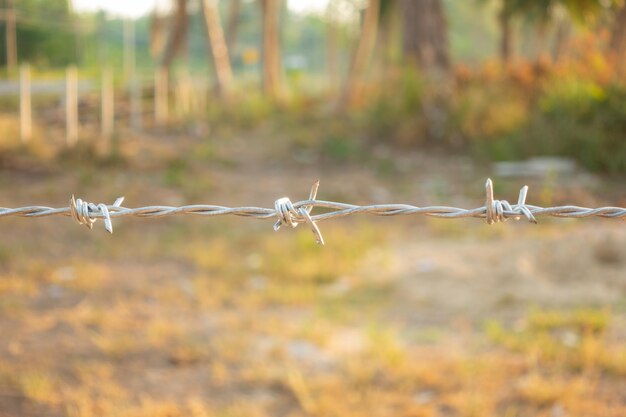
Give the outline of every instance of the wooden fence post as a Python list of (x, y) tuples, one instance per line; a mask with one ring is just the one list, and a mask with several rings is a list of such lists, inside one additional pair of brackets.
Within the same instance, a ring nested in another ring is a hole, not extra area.
[(23, 64), (20, 68), (20, 138), (22, 143), (24, 144), (30, 141), (32, 137), (32, 120), (31, 97), (31, 89), (30, 66), (27, 64)]
[(124, 77), (125, 82), (127, 83), (133, 79), (136, 69), (135, 37), (135, 21), (131, 18), (124, 19), (123, 32), (123, 55)]
[(157, 125), (163, 125), (167, 123), (168, 115), (168, 72), (166, 68), (158, 68), (155, 74), (155, 84), (154, 88), (155, 92), (155, 121)]
[(111, 141), (114, 130), (114, 94), (113, 73), (110, 67), (103, 69), (101, 87), (101, 134), (104, 140), (104, 149), (107, 154), (111, 148)]
[(74, 146), (78, 140), (78, 113), (77, 70), (75, 66), (71, 66), (67, 68), (66, 75), (66, 95), (65, 99), (66, 109), (66, 141), (68, 146)]
[(174, 89), (174, 93), (176, 116), (181, 119), (185, 119), (191, 115), (192, 105), (193, 87), (190, 78), (189, 73), (185, 71), (177, 77)]

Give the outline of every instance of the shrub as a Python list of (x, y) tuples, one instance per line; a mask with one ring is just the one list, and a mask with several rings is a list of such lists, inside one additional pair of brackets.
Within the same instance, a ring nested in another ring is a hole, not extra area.
[(474, 147), (478, 152), (495, 159), (516, 159), (540, 155), (556, 155), (572, 157), (589, 170), (613, 173), (626, 173), (626, 87), (617, 83), (606, 86), (579, 80), (554, 81), (548, 85), (536, 103), (529, 106), (527, 120), (517, 128), (484, 137), (474, 142)]
[(403, 145), (410, 145), (420, 141), (419, 139), (426, 136), (426, 122), (423, 110), (423, 102), (426, 89), (424, 81), (414, 69), (408, 69), (401, 72), (399, 76), (390, 78), (384, 82), (384, 86), (376, 92), (369, 104), (357, 117), (367, 134), (377, 141), (392, 142)]
[(604, 88), (596, 85), (583, 83), (568, 83), (563, 86), (557, 86), (554, 91), (548, 91), (541, 101), (539, 114), (532, 119), (529, 131), (529, 137), (539, 149), (543, 148), (546, 153), (553, 153), (571, 156), (591, 170), (613, 172), (626, 172), (626, 87), (617, 85), (610, 85)]

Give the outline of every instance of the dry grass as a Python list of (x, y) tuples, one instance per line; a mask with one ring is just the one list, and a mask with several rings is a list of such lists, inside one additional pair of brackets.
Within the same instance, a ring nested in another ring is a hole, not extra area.
[[(626, 351), (623, 346), (624, 313), (613, 301), (579, 308), (550, 306), (527, 310), (514, 292), (507, 303), (491, 306), (487, 316), (472, 316), (472, 309), (487, 302), (479, 296), (461, 311), (427, 300), (420, 304), (409, 298), (407, 287), (420, 296), (452, 275), (454, 285), (445, 288), (445, 296), (456, 300), (467, 285), (479, 285), (483, 280), (498, 278), (497, 286), (519, 278), (519, 268), (541, 272), (531, 286), (545, 285), (541, 279), (565, 279), (552, 269), (555, 260), (524, 251), (543, 239), (557, 239), (565, 245), (573, 226), (526, 230), (512, 225), (492, 229), (434, 219), (414, 223), (373, 219), (324, 223), (327, 247), (319, 248), (306, 228), (272, 234), (271, 226), (242, 219), (120, 220), (111, 238), (98, 229), (90, 233), (70, 222), (6, 220), (0, 231), (14, 234), (16, 244), (0, 246), (0, 415), (159, 417), (318, 416), (486, 416), (620, 416), (626, 414)], [(112, 196), (122, 187), (136, 200), (183, 202), (201, 192), (197, 184), (179, 191), (174, 184), (187, 184), (190, 178), (208, 172), (201, 187), (214, 203), (245, 200), (233, 192), (241, 174), (232, 167), (224, 175), (210, 169), (203, 158), (229, 155), (221, 147), (182, 166), (172, 165), (167, 179), (151, 175), (154, 166), (107, 171), (107, 180), (93, 176), (93, 169), (78, 165), (83, 179), (58, 174), (45, 183), (16, 177), (17, 187), (9, 179), (6, 193), (20, 200), (47, 201), (59, 191), (52, 184)], [(622, 253), (600, 261), (589, 255), (600, 280), (617, 280)], [(476, 264), (476, 252), (458, 250), (466, 240), (481, 250), (480, 256), (493, 261), (487, 273)], [(525, 253), (525, 259), (501, 257), (494, 246), (515, 245), (513, 251)], [(280, 175), (268, 188), (283, 189), (306, 183), (301, 177), (284, 186)], [(415, 240), (424, 245), (415, 255), (404, 247)], [(238, 190), (248, 200), (255, 197), (256, 186)], [(353, 186), (358, 187), (363, 172), (353, 166)], [(171, 153), (156, 157), (155, 166), (172, 159)], [(378, 185), (396, 186), (403, 178), (394, 177)], [(340, 187), (328, 193), (347, 193)], [(403, 186), (413, 194), (412, 183)]]

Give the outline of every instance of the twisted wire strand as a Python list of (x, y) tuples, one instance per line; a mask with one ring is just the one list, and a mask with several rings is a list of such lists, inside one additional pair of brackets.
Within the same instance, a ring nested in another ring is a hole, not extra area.
[[(395, 204), (357, 205), (316, 199), (319, 182), (314, 183), (307, 200), (292, 202), (286, 196), (275, 201), (274, 208), (249, 207), (229, 207), (217, 205), (153, 206), (130, 208), (121, 206), (124, 197), (117, 199), (113, 205), (87, 203), (72, 196), (69, 207), (55, 208), (44, 206), (30, 206), (15, 208), (0, 208), (0, 217), (16, 216), (25, 217), (70, 216), (76, 221), (91, 229), (96, 220), (103, 219), (105, 223), (105, 229), (112, 234), (112, 219), (129, 216), (140, 217), (162, 217), (178, 215), (221, 216), (230, 215), (263, 219), (277, 219), (273, 229), (278, 230), (281, 226), (286, 225), (293, 228), (302, 223), (309, 225), (318, 243), (324, 244), (323, 237), (316, 223), (321, 221), (361, 214), (368, 214), (382, 216), (411, 215), (424, 215), (446, 219), (463, 218), (482, 218), (489, 224), (525, 217), (529, 222), (537, 223), (536, 217), (547, 216), (566, 218), (580, 218), (595, 217), (619, 219), (626, 219), (626, 207), (611, 207), (589, 208), (570, 205), (553, 207), (543, 207), (526, 204), (527, 186), (521, 188), (516, 205), (504, 200), (494, 200), (492, 180), (488, 179), (485, 185), (486, 197), (484, 206), (471, 209), (443, 206), (428, 206), (420, 207), (407, 204)], [(311, 215), (313, 208), (322, 208), (329, 211), (323, 213)]]

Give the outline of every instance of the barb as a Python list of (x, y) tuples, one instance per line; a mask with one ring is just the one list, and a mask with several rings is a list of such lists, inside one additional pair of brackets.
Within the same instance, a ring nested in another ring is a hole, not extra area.
[[(167, 206), (150, 206), (135, 208), (122, 207), (123, 198), (118, 198), (113, 205), (95, 204), (72, 198), (68, 207), (54, 208), (43, 206), (31, 206), (16, 208), (0, 208), (0, 217), (17, 216), (32, 218), (58, 215), (70, 216), (79, 223), (91, 228), (97, 219), (104, 219), (104, 228), (112, 234), (112, 219), (125, 216), (144, 217), (161, 217), (188, 214), (206, 216), (236, 215), (261, 219), (277, 219), (273, 230), (278, 230), (283, 224), (293, 228), (302, 223), (308, 223), (318, 243), (325, 244), (317, 222), (360, 214), (369, 214), (383, 216), (408, 215), (424, 215), (448, 219), (457, 218), (482, 218), (489, 224), (505, 221), (509, 219), (519, 220), (523, 215), (530, 223), (537, 223), (536, 217), (541, 216), (576, 218), (597, 217), (619, 219), (626, 219), (626, 207), (612, 207), (590, 208), (574, 206), (542, 207), (526, 204), (528, 186), (523, 186), (519, 193), (517, 204), (510, 204), (507, 200), (494, 200), (492, 180), (488, 179), (485, 185), (486, 195), (485, 205), (474, 209), (467, 209), (443, 206), (431, 206), (421, 207), (405, 204), (386, 204), (362, 206), (316, 199), (319, 185), (319, 181), (313, 184), (308, 200), (292, 203), (288, 196), (276, 200), (273, 208), (249, 207), (227, 207), (215, 205), (190, 205), (177, 207)], [(314, 208), (325, 208), (326, 212), (314, 215), (310, 214)]]
[[(321, 232), (315, 222), (310, 215), (313, 205), (308, 205), (300, 207), (296, 209), (288, 197), (279, 198), (275, 203), (275, 210), (279, 219), (274, 225), (274, 230), (278, 231), (282, 224), (286, 224), (293, 228), (297, 227), (300, 222), (305, 222), (309, 224), (318, 244), (324, 245), (324, 241)], [(319, 179), (312, 186), (309, 196), (309, 201), (314, 201), (316, 197), (319, 186)]]
[[(113, 230), (109, 208), (110, 207), (102, 203), (96, 205), (79, 199), (75, 199), (74, 195), (71, 195), (69, 210), (72, 218), (80, 224), (83, 224), (91, 230), (97, 219), (95, 216), (98, 215), (104, 218), (104, 226), (107, 231), (112, 234)], [(111, 207), (120, 207), (125, 197), (119, 197)]]
[[(523, 186), (520, 190), (517, 204), (513, 207), (507, 200), (495, 200), (493, 193), (493, 184), (491, 179), (487, 179), (485, 187), (486, 187), (486, 212), (485, 219), (488, 224), (492, 224), (496, 222), (502, 222), (509, 219), (505, 216), (505, 212), (511, 212), (525, 215), (529, 222), (536, 224), (537, 222), (534, 216), (525, 203), (528, 190), (528, 186)], [(514, 217), (515, 220), (520, 220), (520, 215)]]

